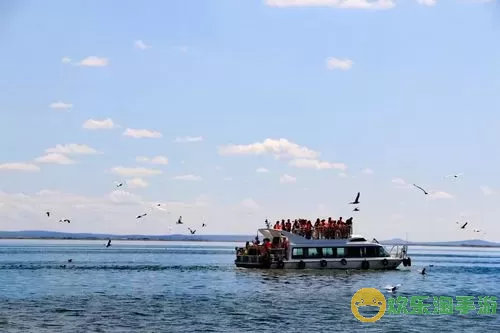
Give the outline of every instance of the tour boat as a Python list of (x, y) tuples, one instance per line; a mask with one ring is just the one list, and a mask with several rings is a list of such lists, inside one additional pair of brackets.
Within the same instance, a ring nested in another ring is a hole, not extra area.
[(268, 251), (263, 250), (263, 246), (250, 245), (245, 248), (236, 248), (236, 255), (235, 266), (245, 268), (298, 269), (361, 269), (386, 270), (395, 269), (401, 264), (406, 267), (411, 265), (411, 258), (407, 256), (407, 244), (394, 245), (391, 249), (387, 249), (375, 240), (369, 241), (358, 235), (353, 235), (345, 239), (307, 239), (300, 235), (285, 231), (267, 228), (258, 230), (264, 237), (265, 242), (271, 242), (272, 246)]

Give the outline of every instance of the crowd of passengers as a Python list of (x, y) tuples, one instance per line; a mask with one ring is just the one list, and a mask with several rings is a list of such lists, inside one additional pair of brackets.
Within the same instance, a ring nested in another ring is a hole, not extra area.
[[(274, 224), (273, 229), (278, 230), (282, 230), (294, 233), (295, 234), (300, 235), (308, 239), (346, 239), (350, 237), (352, 233), (352, 222), (353, 218), (351, 217), (344, 221), (340, 216), (338, 220), (334, 220), (330, 217), (327, 219), (323, 219), (317, 218), (314, 224), (310, 220), (304, 219), (295, 219), (292, 223), (290, 219), (278, 221)], [(269, 228), (270, 226), (269, 222), (266, 219), (266, 224)]]

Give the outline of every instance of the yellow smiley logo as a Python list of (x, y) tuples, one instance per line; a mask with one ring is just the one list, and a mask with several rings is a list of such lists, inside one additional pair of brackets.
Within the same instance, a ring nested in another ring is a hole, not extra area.
[[(386, 300), (383, 294), (378, 290), (374, 288), (362, 288), (356, 292), (353, 296), (351, 300), (351, 310), (355, 318), (362, 322), (375, 322), (379, 320), (385, 313), (386, 309)], [(359, 308), (366, 306), (371, 306), (379, 308), (378, 312), (375, 316), (371, 317), (365, 317), (359, 313)]]

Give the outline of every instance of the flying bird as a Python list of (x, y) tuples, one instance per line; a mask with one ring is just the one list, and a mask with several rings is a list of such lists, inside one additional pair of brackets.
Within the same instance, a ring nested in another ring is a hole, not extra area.
[(139, 219), (143, 217), (147, 216), (147, 213), (143, 213), (145, 214), (139, 215), (135, 218), (138, 219)]
[(361, 203), (359, 201), (360, 196), (360, 192), (358, 192), (356, 197), (354, 201), (349, 203), (350, 204), (357, 204)]
[(193, 236), (196, 232), (196, 230), (193, 230), (189, 228), (188, 229)]
[(124, 186), (125, 182), (115, 182), (116, 186), (114, 187), (118, 188)]
[(47, 217), (50, 217), (50, 212), (46, 212)]
[(357, 212), (360, 211), (358, 207), (356, 207), (352, 210)]
[[(468, 223), (469, 222), (465, 222), (464, 224), (460, 226), (461, 229), (465, 229), (465, 228)], [(459, 224), (459, 222), (455, 222), (458, 224)]]
[(111, 246), (111, 239), (109, 239), (107, 245), (106, 243), (106, 248), (107, 248)]
[(457, 173), (459, 174), (455, 174), (447, 175), (446, 178), (454, 178), (456, 179), (462, 176), (464, 174), (462, 173)]
[(424, 192), (425, 195), (428, 195), (428, 192), (421, 187), (415, 184), (412, 185)]
[(182, 220), (182, 216), (181, 215), (176, 223), (177, 224), (183, 224)]
[(61, 223), (65, 222), (63, 223), (70, 223), (70, 220), (68, 219), (63, 219), (65, 220), (60, 219), (59, 222)]
[(478, 229), (474, 229), (473, 232), (480, 232), (482, 231)]
[(394, 286), (389, 285), (385, 286), (384, 289), (390, 292), (396, 292), (397, 290), (401, 285), (402, 284), (398, 284)]
[(202, 228), (207, 226), (206, 225), (205, 223), (202, 223)]

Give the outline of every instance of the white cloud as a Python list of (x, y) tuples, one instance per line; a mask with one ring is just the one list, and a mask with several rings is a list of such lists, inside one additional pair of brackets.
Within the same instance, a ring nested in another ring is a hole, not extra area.
[(296, 178), (287, 174), (284, 174), (284, 175), (280, 177), (280, 183), (294, 183), (296, 182)]
[(110, 61), (106, 58), (99, 57), (95, 56), (90, 56), (85, 58), (78, 63), (79, 66), (86, 67), (104, 67), (108, 66), (109, 62)]
[(189, 174), (187, 175), (176, 176), (172, 178), (176, 180), (194, 181), (200, 181), (203, 179), (199, 176), (193, 175), (191, 174)]
[(446, 192), (442, 191), (434, 191), (431, 193), (428, 194), (430, 195), (426, 196), (430, 199), (450, 199), (454, 197), (450, 194)]
[(370, 175), (372, 175), (374, 173), (373, 170), (372, 170), (368, 168), (367, 168), (363, 170), (363, 174)]
[(62, 63), (67, 64), (71, 63), (72, 59), (68, 57), (63, 57), (61, 60)]
[(108, 118), (107, 119), (99, 120), (89, 119), (85, 121), (82, 127), (86, 129), (112, 129), (116, 127), (112, 119)]
[(269, 173), (270, 171), (266, 168), (261, 167), (261, 168), (256, 169), (256, 172), (259, 173)]
[(143, 156), (139, 156), (135, 158), (137, 162), (147, 163), (163, 165), (167, 165), (169, 161), (167, 157), (163, 156), (156, 156), (151, 158)]
[(135, 138), (161, 138), (162, 136), (161, 132), (146, 130), (148, 129), (132, 129), (128, 128), (124, 131), (123, 135), (125, 136), (129, 136)]
[(337, 175), (342, 178), (347, 178), (348, 176), (346, 173), (342, 172)]
[(100, 154), (100, 152), (93, 148), (85, 144), (71, 144), (61, 145), (59, 144), (55, 146), (57, 147), (45, 149), (47, 153), (69, 154)]
[(193, 137), (187, 136), (185, 137), (177, 137), (174, 141), (178, 143), (187, 143), (198, 142), (203, 141), (203, 137), (199, 136), (197, 137)]
[(49, 153), (45, 155), (35, 159), (35, 162), (39, 163), (58, 164), (66, 165), (73, 164), (76, 162), (64, 155), (57, 153)]
[(235, 145), (231, 144), (223, 147), (219, 147), (219, 154), (224, 155), (249, 155), (272, 154), (277, 157), (300, 158), (312, 159), (317, 157), (320, 154), (306, 147), (301, 146), (286, 139), (271, 139), (267, 138), (262, 142), (257, 142), (246, 145)]
[(8, 163), (0, 164), (0, 171), (3, 170), (10, 170), (21, 171), (32, 172), (36, 172), (40, 171), (40, 168), (36, 165), (28, 163), (16, 162), (12, 163)]
[(144, 180), (141, 178), (134, 178), (126, 180), (126, 183), (129, 188), (145, 188), (149, 186), (149, 183)]
[(364, 9), (389, 9), (394, 8), (395, 4), (393, 0), (266, 0), (265, 2), (268, 6), (277, 7), (332, 7), (341, 8)]
[(151, 45), (146, 44), (146, 43), (141, 40), (137, 40), (135, 41), (134, 42), (134, 47), (138, 49), (142, 49), (143, 50), (151, 48)]
[(346, 170), (347, 168), (346, 164), (340, 163), (333, 163), (321, 161), (313, 159), (295, 159), (289, 162), (290, 167), (291, 166), (299, 168), (305, 168), (321, 170), (322, 169), (331, 169)]
[(489, 187), (484, 185), (482, 186), (480, 186), (480, 188), (484, 195), (488, 196), (492, 195), (494, 195), (497, 193)]
[(253, 199), (249, 198), (246, 198), (240, 202), (240, 206), (244, 208), (255, 210), (259, 209), (261, 208), (259, 204), (256, 203)]
[(418, 3), (422, 5), (429, 6), (434, 6), (436, 4), (436, 0), (417, 0)]
[(58, 102), (54, 102), (49, 105), (50, 108), (55, 109), (64, 110), (68, 110), (72, 108), (73, 108), (73, 106), (72, 104), (59, 101)]
[(393, 178), (392, 181), (393, 184), (399, 185), (403, 186), (408, 184), (405, 182), (406, 181), (400, 178)]
[(351, 69), (354, 63), (352, 60), (348, 59), (340, 59), (331, 57), (326, 60), (326, 65), (327, 69), (334, 70), (338, 69), (341, 70), (347, 70)]
[(112, 168), (110, 171), (115, 174), (126, 177), (142, 177), (158, 175), (162, 174), (162, 170), (144, 168), (140, 167), (135, 168), (131, 168), (120, 166), (119, 166)]

